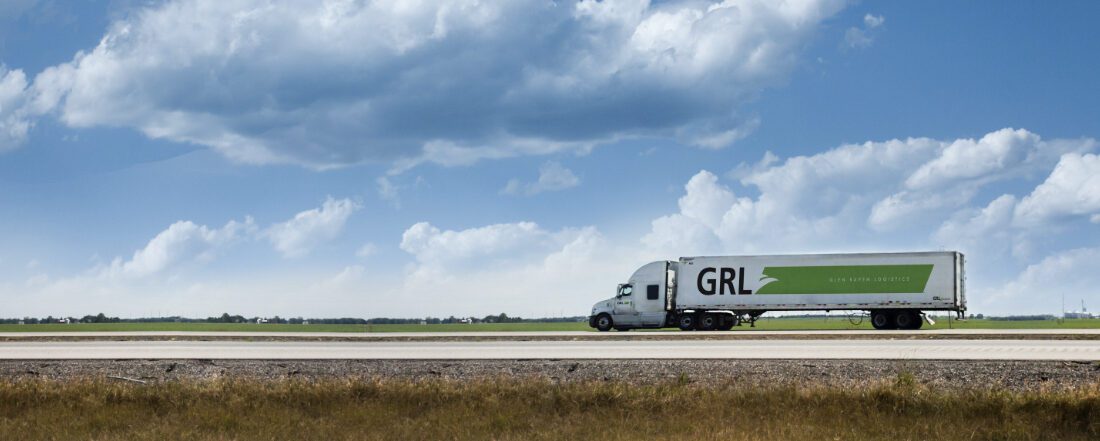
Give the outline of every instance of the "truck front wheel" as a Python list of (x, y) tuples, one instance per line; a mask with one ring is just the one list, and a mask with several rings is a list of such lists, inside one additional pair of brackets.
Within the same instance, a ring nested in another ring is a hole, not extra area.
[(678, 319), (678, 327), (683, 331), (690, 331), (695, 330), (697, 322), (695, 314), (686, 313), (681, 315)]
[(613, 321), (611, 317), (607, 314), (600, 314), (596, 319), (596, 329), (602, 332), (606, 332), (611, 330), (613, 326)]

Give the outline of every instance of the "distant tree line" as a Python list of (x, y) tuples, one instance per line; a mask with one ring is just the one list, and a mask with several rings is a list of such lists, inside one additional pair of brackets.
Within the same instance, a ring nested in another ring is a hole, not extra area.
[(480, 317), (460, 317), (450, 316), (446, 318), (431, 317), (417, 318), (395, 318), (387, 317), (365, 318), (305, 318), (301, 317), (285, 318), (279, 316), (267, 317), (247, 317), (238, 314), (232, 315), (227, 312), (215, 317), (199, 318), (190, 318), (177, 316), (128, 318), (110, 317), (102, 313), (95, 315), (87, 315), (81, 318), (73, 317), (59, 317), (49, 316), (42, 318), (27, 317), (21, 318), (0, 318), (0, 324), (88, 323), (232, 323), (313, 324), (422, 324), (495, 323), (551, 322), (575, 322), (588, 320), (586, 316), (576, 316), (526, 319), (521, 317), (509, 316), (505, 313)]
[(1023, 321), (1046, 320), (1053, 320), (1057, 318), (1056, 316), (1047, 314), (1045, 315), (1024, 315), (1002, 316), (991, 316), (985, 318), (996, 321)]

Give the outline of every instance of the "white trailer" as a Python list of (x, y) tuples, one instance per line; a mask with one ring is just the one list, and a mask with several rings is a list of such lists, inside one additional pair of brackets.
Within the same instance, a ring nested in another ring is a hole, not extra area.
[(875, 329), (920, 329), (926, 311), (954, 311), (961, 319), (966, 309), (964, 257), (960, 252), (898, 253), (683, 257), (676, 261), (658, 261), (642, 266), (625, 283), (618, 285), (616, 296), (595, 304), (589, 317), (589, 325), (602, 331), (618, 329), (677, 327), (683, 330), (727, 330), (746, 321), (751, 324), (766, 311), (811, 311), (856, 310), (869, 312)]

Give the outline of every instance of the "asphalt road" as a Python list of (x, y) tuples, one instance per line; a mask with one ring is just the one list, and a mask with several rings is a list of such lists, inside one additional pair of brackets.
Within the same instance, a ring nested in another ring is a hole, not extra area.
[(69, 342), (21, 341), (0, 343), (0, 359), (437, 359), (815, 359), (1067, 360), (1100, 361), (1100, 340), (921, 340), (884, 338), (880, 339), (721, 340), (569, 341), (467, 341), (389, 342), (367, 341), (345, 342), (319, 341), (73, 341)]
[(781, 331), (746, 330), (697, 332), (669, 331), (639, 331), (621, 332), (567, 331), (471, 332), (230, 332), (174, 331), (62, 332), (0, 332), (1, 339), (65, 337), (264, 337), (276, 338), (281, 337), (307, 339), (311, 338), (374, 339), (400, 338), (521, 337), (584, 337), (588, 338), (644, 336), (659, 336), (672, 338), (690, 336), (725, 335), (802, 336), (838, 337), (851, 336), (879, 336), (885, 339), (892, 338), (928, 336), (972, 336), (1005, 335), (1033, 336), (1040, 335), (1100, 335), (1100, 329), (937, 329), (912, 331), (892, 330), (803, 330)]

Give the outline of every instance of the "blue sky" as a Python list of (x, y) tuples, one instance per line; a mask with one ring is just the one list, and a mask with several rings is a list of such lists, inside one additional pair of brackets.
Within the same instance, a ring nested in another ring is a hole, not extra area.
[(520, 315), (580, 315), (645, 261), (699, 254), (959, 249), (968, 254), (971, 310), (988, 313), (1054, 313), (1065, 298), (1100, 305), (1100, 210), (1099, 107), (1100, 36), (1091, 22), (1100, 10), (1096, 3), (924, 2), (538, 2), (316, 2), (179, 0), (154, 2), (17, 0), (0, 7), (0, 274), (0, 316), (103, 313), (122, 316), (242, 314), (323, 316)]

